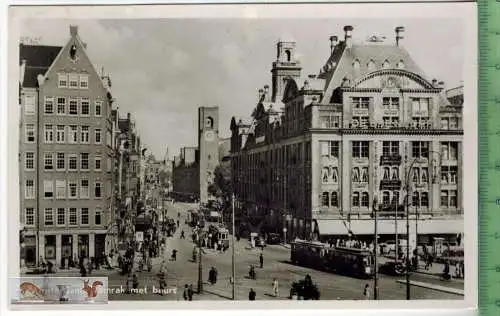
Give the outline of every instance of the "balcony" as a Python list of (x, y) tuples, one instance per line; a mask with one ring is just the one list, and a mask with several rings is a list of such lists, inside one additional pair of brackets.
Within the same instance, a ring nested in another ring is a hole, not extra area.
[(402, 161), (402, 159), (401, 155), (397, 154), (393, 154), (391, 155), (382, 155), (380, 159), (380, 165), (400, 165)]
[(380, 190), (390, 190), (388, 191), (400, 190), (402, 181), (400, 180), (381, 180), (380, 183)]

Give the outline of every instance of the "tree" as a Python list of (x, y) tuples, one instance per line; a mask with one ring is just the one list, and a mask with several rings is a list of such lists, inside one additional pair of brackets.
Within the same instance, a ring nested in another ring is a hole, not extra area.
[(222, 162), (214, 171), (214, 182), (208, 186), (208, 193), (215, 197), (216, 201), (214, 207), (220, 212), (224, 213), (225, 210), (230, 209), (233, 190), (232, 181), (232, 176), (231, 167), (230, 163)]

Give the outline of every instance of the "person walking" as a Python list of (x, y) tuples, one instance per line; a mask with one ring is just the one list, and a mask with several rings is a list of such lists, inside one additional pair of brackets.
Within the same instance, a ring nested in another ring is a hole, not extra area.
[(193, 286), (194, 285), (190, 284), (188, 290), (188, 300), (191, 301), (192, 301), (194, 292), (193, 290)]
[(259, 257), (260, 265), (261, 270), (263, 267), (264, 261), (263, 257), (263, 253), (261, 252)]
[(184, 289), (183, 293), (183, 297), (185, 301), (188, 300), (188, 294), (189, 288), (187, 284), (186, 283)]
[(274, 278), (273, 282), (272, 286), (273, 284), (273, 295), (276, 297), (280, 296), (279, 295), (279, 286), (278, 282), (276, 278)]
[(255, 301), (256, 296), (256, 292), (252, 289), (254, 288), (251, 288), (249, 294), (249, 300), (251, 301)]
[(370, 300), (371, 298), (371, 290), (369, 284), (365, 284), (364, 291), (363, 290), (363, 295), (365, 300)]

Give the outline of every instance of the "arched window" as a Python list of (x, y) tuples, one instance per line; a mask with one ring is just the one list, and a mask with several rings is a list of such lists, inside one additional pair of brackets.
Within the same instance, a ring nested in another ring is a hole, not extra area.
[(422, 183), (427, 183), (428, 181), (428, 168), (422, 168), (421, 171), (421, 179)]
[(360, 199), (359, 192), (353, 192), (352, 195), (352, 207), (359, 207), (360, 203)]
[(386, 69), (390, 67), (389, 61), (387, 60), (385, 60), (382, 65), (382, 68)]
[(352, 181), (355, 182), (360, 182), (360, 174), (359, 169), (358, 167), (354, 167), (352, 173), (353, 173), (352, 177)]
[(367, 65), (368, 69), (370, 72), (375, 70), (375, 64), (374, 60), (370, 60)]
[(412, 175), (412, 179), (413, 183), (419, 183), (420, 174), (419, 169), (420, 168), (414, 167), (413, 170)]
[(353, 68), (357, 70), (358, 69), (360, 68), (360, 63), (358, 59), (356, 59), (353, 63)]
[(363, 183), (367, 183), (368, 181), (368, 167), (363, 167), (362, 169), (361, 180)]
[(334, 183), (338, 183), (338, 171), (337, 167), (333, 167), (332, 170), (332, 182)]
[(416, 207), (420, 205), (420, 203), (419, 192), (414, 192), (412, 196), (412, 206)]
[(322, 195), (322, 206), (329, 206), (329, 193), (327, 192), (323, 192)]
[(334, 207), (338, 207), (338, 193), (334, 191), (335, 192), (331, 192), (331, 206)]
[(328, 167), (324, 167), (322, 171), (322, 177), (323, 183), (327, 183), (328, 182), (329, 174), (329, 169)]
[(398, 167), (394, 167), (392, 168), (391, 179), (394, 180), (398, 180), (399, 178), (399, 169)]
[(388, 191), (384, 191), (382, 194), (382, 204), (385, 205), (389, 205), (390, 203), (390, 193)]
[(400, 60), (397, 65), (397, 68), (402, 69), (406, 68), (405, 67), (403, 60)]
[(213, 128), (213, 126), (214, 122), (212, 117), (207, 117), (205, 121), (205, 127), (208, 128)]
[(368, 207), (369, 205), (369, 196), (368, 192), (363, 192), (361, 198), (361, 206), (364, 207)]
[(383, 180), (389, 180), (390, 178), (390, 168), (388, 167), (384, 167), (383, 172)]
[(290, 62), (291, 60), (291, 51), (289, 50), (287, 50), (285, 51), (286, 57), (287, 62)]

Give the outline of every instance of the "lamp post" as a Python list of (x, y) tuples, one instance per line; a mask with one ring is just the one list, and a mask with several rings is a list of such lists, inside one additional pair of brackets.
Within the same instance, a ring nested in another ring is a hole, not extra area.
[(374, 300), (378, 300), (378, 263), (377, 259), (378, 255), (378, 224), (377, 219), (378, 221), (377, 213), (378, 213), (376, 208), (377, 204), (377, 197), (375, 196), (373, 200), (373, 206), (374, 228), (374, 279)]
[(235, 195), (233, 192), (232, 197), (232, 281), (233, 279), (232, 286), (232, 300), (235, 300), (235, 285), (236, 281), (235, 277), (236, 273), (235, 266)]
[(202, 258), (201, 239), (199, 233), (198, 236), (198, 248), (199, 252), (198, 271), (198, 275), (197, 290), (198, 294), (202, 294), (203, 292), (203, 275)]

